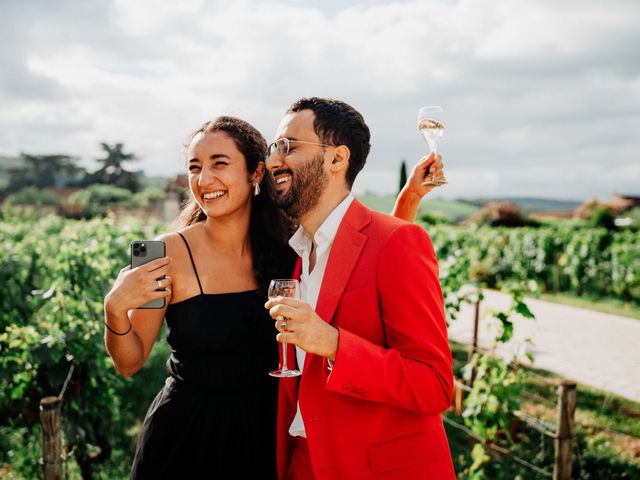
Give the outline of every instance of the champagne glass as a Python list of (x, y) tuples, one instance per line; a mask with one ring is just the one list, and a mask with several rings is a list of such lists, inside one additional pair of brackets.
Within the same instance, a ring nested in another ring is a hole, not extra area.
[[(419, 108), (418, 119), (418, 128), (428, 144), (431, 152), (435, 155), (437, 152), (437, 141), (443, 137), (444, 129), (444, 125), (441, 119), (443, 109), (439, 106), (427, 106)], [(437, 186), (444, 185), (448, 182), (445, 180), (438, 180), (434, 174), (427, 176), (423, 185), (430, 185)]]
[[(301, 298), (301, 295), (299, 281), (294, 279), (275, 279), (270, 282), (268, 293), (269, 299), (273, 299), (276, 297), (282, 297)], [(282, 349), (282, 363), (279, 369), (275, 370), (269, 372), (269, 375), (275, 377), (295, 377), (301, 375), (300, 370), (292, 370), (287, 367), (287, 343), (281, 343)]]

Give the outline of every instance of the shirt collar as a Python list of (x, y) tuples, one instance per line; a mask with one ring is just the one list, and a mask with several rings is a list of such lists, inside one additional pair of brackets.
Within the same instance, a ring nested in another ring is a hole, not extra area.
[[(324, 244), (331, 245), (335, 238), (338, 229), (349, 207), (355, 198), (350, 192), (349, 195), (337, 206), (333, 210), (321, 225), (315, 235), (316, 245)], [(289, 244), (296, 253), (301, 257), (311, 248), (311, 238), (301, 225), (300, 225), (294, 234), (289, 240)]]

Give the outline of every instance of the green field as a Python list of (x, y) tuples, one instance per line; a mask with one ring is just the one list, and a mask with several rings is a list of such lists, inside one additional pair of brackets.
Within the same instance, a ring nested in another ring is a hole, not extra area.
[[(448, 223), (456, 223), (466, 219), (481, 208), (461, 201), (451, 201), (426, 197), (421, 204), (420, 213), (428, 213), (434, 215), (443, 217)], [(371, 209), (385, 213), (390, 213), (395, 202), (395, 196), (381, 196), (370, 194), (358, 195), (359, 200)]]

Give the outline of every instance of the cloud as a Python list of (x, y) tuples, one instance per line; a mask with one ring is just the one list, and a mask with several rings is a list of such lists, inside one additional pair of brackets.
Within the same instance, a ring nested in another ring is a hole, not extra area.
[(640, 3), (624, 0), (602, 6), (597, 0), (560, 2), (491, 1), (323, 2), (311, 0), (214, 2), (202, 0), (169, 3), (112, 1), (97, 2), (2, 2), (0, 17), (8, 19), (0, 52), (3, 67), (0, 77), (0, 153), (64, 151), (89, 160), (99, 154), (98, 141), (120, 142), (143, 159), (139, 164), (150, 175), (171, 175), (181, 169), (181, 146), (188, 133), (203, 121), (220, 114), (238, 115), (256, 125), (270, 139), (286, 107), (297, 97), (313, 95), (335, 97), (351, 103), (363, 113), (372, 131), (372, 152), (356, 188), (393, 193), (400, 160), (416, 161), (427, 149), (416, 128), (417, 109), (424, 104), (442, 104), (447, 132), (441, 146), (451, 184), (439, 190), (442, 196), (492, 196), (522, 194), (580, 198), (622, 190), (638, 193), (640, 137), (634, 134), (640, 125), (640, 34), (634, 20), (640, 17)]

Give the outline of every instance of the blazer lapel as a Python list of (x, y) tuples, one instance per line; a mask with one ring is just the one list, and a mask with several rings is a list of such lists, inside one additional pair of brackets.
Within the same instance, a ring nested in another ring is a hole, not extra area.
[(367, 236), (359, 231), (372, 220), (368, 210), (355, 198), (352, 204), (346, 213), (339, 227), (331, 249), (323, 279), (316, 307), (316, 311), (321, 318), (330, 324), (339, 301), (358, 259), (367, 240)]
[[(355, 198), (346, 213), (339, 227), (330, 252), (322, 282), (315, 311), (326, 323), (331, 323), (334, 312), (368, 237), (359, 231), (372, 221), (369, 211)], [(313, 355), (306, 355), (303, 369), (307, 369)]]

